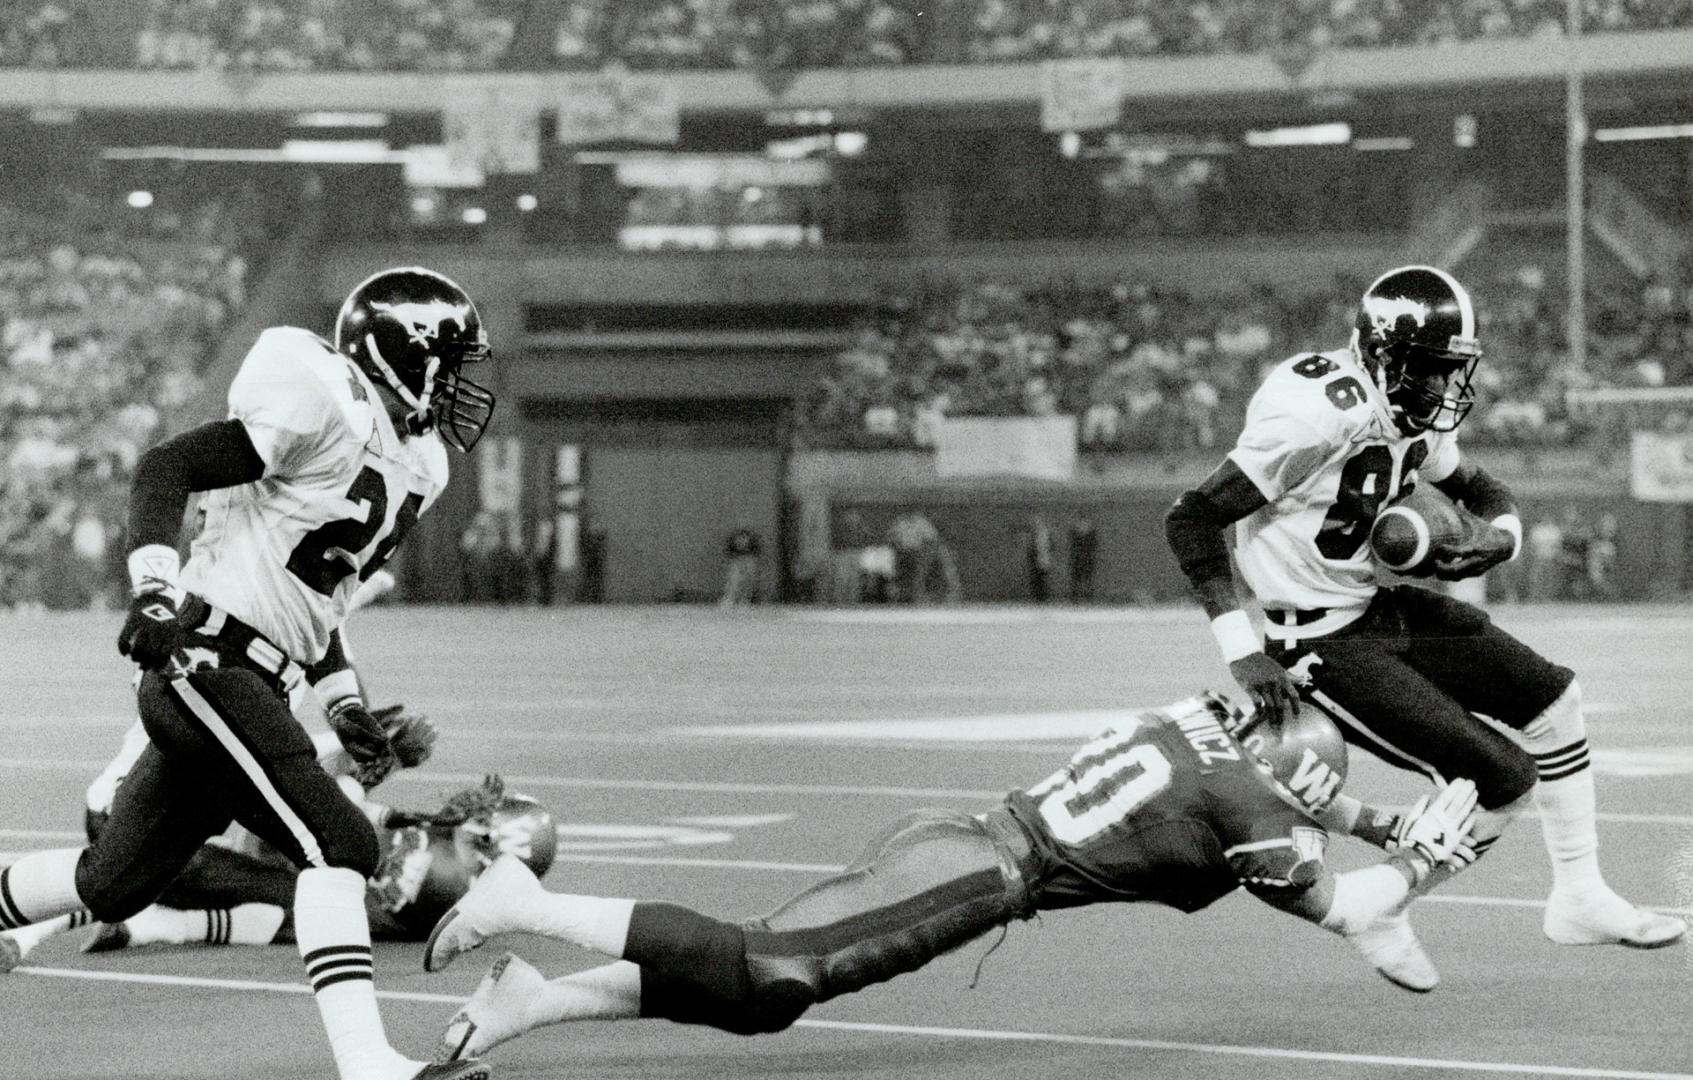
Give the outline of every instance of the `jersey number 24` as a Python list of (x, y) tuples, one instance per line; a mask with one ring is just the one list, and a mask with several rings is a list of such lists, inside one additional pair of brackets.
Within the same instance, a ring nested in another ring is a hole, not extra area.
[(393, 525), (361, 568), (357, 562), (357, 555), (383, 532), (388, 510), (387, 485), (381, 473), (368, 465), (363, 467), (345, 497), (365, 510), (364, 518), (345, 518), (325, 523), (302, 536), (285, 565), (291, 574), (317, 592), (329, 597), (343, 580), (356, 572), (361, 580), (367, 579), (385, 564), (405, 535), (416, 522), (421, 511), (423, 497), (416, 492), (408, 493), (396, 515)]

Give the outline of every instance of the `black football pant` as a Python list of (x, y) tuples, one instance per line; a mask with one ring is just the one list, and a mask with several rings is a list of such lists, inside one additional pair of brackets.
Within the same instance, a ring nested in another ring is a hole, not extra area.
[(671, 904), (637, 903), (624, 956), (642, 967), (642, 1016), (709, 1025), (740, 1035), (785, 1030), (812, 1005), (909, 972), (997, 927), (1032, 914), (1027, 885), (1008, 840), (1020, 836), (1019, 827), (1001, 810), (986, 819), (937, 809), (909, 814), (876, 838), (844, 872), (808, 888), (765, 917), (734, 925)]
[(1347, 741), (1400, 768), (1426, 774), (1437, 782), (1465, 776), (1475, 781), (1483, 808), (1506, 806), (1528, 792), (1537, 780), (1536, 760), (1504, 732), (1478, 718), (1476, 713), (1520, 732), (1569, 688), (1574, 672), (1552, 662), (1493, 624), (1488, 615), (1474, 605), (1414, 586), (1381, 588), (1362, 617), (1333, 633), (1288, 644), (1276, 634), (1294, 632), (1274, 625), (1268, 628), (1267, 653), (1306, 680), (1300, 695), (1335, 721)]
[(151, 743), (118, 787), (109, 818), (77, 865), (77, 891), (99, 921), (119, 922), (159, 899), (209, 839), (237, 821), (300, 867), (345, 867), (370, 877), (380, 854), (374, 827), (317, 762), (311, 741), (290, 710), (279, 683), (245, 667), (221, 666), (175, 677), (148, 672), (138, 688), (139, 711)]

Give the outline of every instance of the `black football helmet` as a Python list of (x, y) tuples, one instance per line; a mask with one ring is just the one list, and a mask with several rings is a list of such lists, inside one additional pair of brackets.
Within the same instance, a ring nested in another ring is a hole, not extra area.
[(1433, 267), (1413, 265), (1397, 268), (1379, 277), (1364, 293), (1356, 316), (1354, 348), (1385, 394), (1398, 427), (1405, 435), (1456, 430), (1474, 406), (1472, 379), (1482, 352), (1477, 337), (1474, 307), (1468, 292), (1450, 274)]
[(495, 401), (493, 393), (463, 376), (462, 365), (485, 361), (492, 356), (475, 303), (457, 284), (439, 273), (420, 267), (399, 267), (382, 271), (364, 280), (349, 294), (338, 314), (335, 327), (335, 346), (373, 380), (392, 389), (413, 411), (405, 420), (411, 435), (436, 429), (445, 442), (464, 452), (476, 444), (491, 418)]

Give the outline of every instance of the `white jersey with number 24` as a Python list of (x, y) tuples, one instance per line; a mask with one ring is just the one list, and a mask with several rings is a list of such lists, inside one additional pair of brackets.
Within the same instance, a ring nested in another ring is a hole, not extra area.
[(368, 378), (320, 337), (300, 328), (277, 327), (264, 330), (246, 357), (229, 390), (229, 415), (243, 424), (266, 468), (258, 482), (208, 492), (202, 503), (204, 521), (182, 573), (182, 587), (249, 624), (302, 664), (321, 659), (360, 582), (381, 567), (403, 536), (446, 487), (448, 472), (445, 448), (433, 433), (401, 439)]

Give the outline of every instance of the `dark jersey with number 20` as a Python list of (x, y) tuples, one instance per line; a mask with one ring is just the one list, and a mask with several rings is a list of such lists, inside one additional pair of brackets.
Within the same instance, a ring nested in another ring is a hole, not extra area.
[(1037, 908), (1052, 909), (1116, 900), (1162, 903), (1186, 912), (1200, 910), (1243, 885), (1257, 893), (1305, 888), (1320, 877), (1327, 833), (1277, 794), (1270, 781), (1202, 699), (1192, 699), (1166, 708), (1139, 713), (1080, 748), (1069, 763), (1036, 786), (1007, 796), (1006, 806), (1031, 836), (1039, 869), (1030, 883)]

